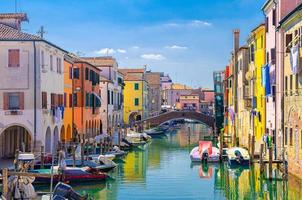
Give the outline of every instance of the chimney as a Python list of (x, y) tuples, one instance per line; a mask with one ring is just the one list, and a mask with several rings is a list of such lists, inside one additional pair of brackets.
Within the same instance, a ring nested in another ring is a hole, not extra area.
[(234, 31), (233, 29), (233, 49), (234, 47), (233, 51), (234, 49), (234, 54), (236, 54), (239, 48), (239, 43), (240, 31), (239, 29), (235, 29)]
[(24, 21), (28, 21), (28, 19), (26, 13), (1, 13), (0, 16), (0, 23), (9, 26), (18, 30), (21, 31), (21, 23)]

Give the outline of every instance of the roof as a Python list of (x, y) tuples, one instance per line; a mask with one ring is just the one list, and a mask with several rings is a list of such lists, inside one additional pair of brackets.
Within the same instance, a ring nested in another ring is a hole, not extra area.
[(0, 41), (3, 40), (10, 40), (21, 41), (19, 40), (26, 41), (42, 41), (43, 39), (35, 35), (30, 34), (22, 32), (16, 29), (4, 24), (0, 23)]
[(287, 15), (282, 19), (281, 19), (279, 23), (280, 25), (280, 26), (285, 22), (295, 13), (301, 10), (302, 10), (302, 3), (298, 6)]
[(266, 1), (262, 7), (262, 8), (260, 9), (265, 10), (269, 4), (273, 2), (273, 0), (266, 0)]
[(171, 86), (171, 89), (177, 90), (181, 90), (192, 89), (191, 87), (181, 84), (177, 83), (173, 83)]
[(9, 18), (19, 19), (23, 21), (28, 21), (28, 19), (26, 13), (0, 13), (0, 19), (11, 19)]
[[(146, 79), (144, 79), (145, 77), (144, 78), (145, 69), (143, 68), (140, 68), (136, 69), (119, 69), (119, 72), (123, 74), (124, 74), (124, 80), (127, 81), (142, 81)], [(142, 75), (139, 75), (140, 74)]]
[(116, 59), (110, 56), (105, 56), (107, 57), (81, 57), (81, 59), (91, 63), (92, 64), (98, 67), (113, 67), (116, 63), (117, 65)]
[(259, 25), (254, 28), (251, 32), (256, 32), (258, 29), (266, 27), (265, 26), (265, 24), (264, 23), (260, 23)]

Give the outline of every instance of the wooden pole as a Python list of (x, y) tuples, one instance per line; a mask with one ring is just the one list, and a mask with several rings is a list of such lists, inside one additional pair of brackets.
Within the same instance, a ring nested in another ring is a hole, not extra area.
[(81, 163), (82, 167), (84, 163), (84, 144), (82, 140), (81, 141)]
[(264, 145), (264, 144), (261, 144), (260, 149), (260, 161), (259, 159), (260, 165), (260, 174), (262, 175), (264, 171), (263, 155)]
[(18, 161), (20, 151), (18, 150), (20, 149), (16, 149), (15, 154), (15, 171), (18, 171), (19, 163), (19, 159)]
[(271, 146), (269, 149), (269, 180), (272, 181), (272, 159), (273, 155), (272, 148)]
[(220, 141), (219, 140), (220, 144), (219, 148), (220, 154), (220, 161), (222, 161), (223, 156), (222, 158), (223, 152), (223, 132), (221, 132), (220, 135), (219, 139)]
[(248, 145), (249, 153), (252, 154), (251, 147), (251, 134), (249, 134), (248, 137)]
[(5, 167), (2, 171), (2, 183), (3, 187), (2, 191), (2, 195), (4, 198), (5, 199), (9, 198), (8, 197), (8, 169), (6, 168)]
[(44, 146), (41, 146), (41, 168), (44, 169)]
[(73, 166), (74, 168), (76, 164), (74, 163), (76, 162), (75, 159), (76, 161), (75, 154), (75, 147), (76, 146), (72, 145), (72, 156), (73, 162)]
[(255, 145), (255, 136), (253, 135), (251, 139), (251, 161), (252, 163), (254, 159)]
[(118, 146), (120, 149), (121, 145), (121, 129), (119, 125), (118, 127)]

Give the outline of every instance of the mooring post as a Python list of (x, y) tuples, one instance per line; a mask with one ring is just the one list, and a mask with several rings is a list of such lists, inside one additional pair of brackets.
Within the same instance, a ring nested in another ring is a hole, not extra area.
[(41, 146), (41, 162), (40, 160), (41, 164), (41, 168), (44, 169), (44, 146)]
[(273, 156), (272, 147), (269, 147), (269, 180), (272, 181), (272, 158)]
[(72, 156), (73, 162), (73, 166), (74, 168), (76, 166), (75, 161), (76, 163), (75, 159), (76, 161), (75, 154), (75, 145), (72, 145)]
[(259, 159), (260, 167), (260, 174), (262, 175), (264, 171), (264, 169), (263, 156), (264, 144), (261, 144), (260, 149), (260, 161)]
[(8, 197), (8, 169), (6, 168), (5, 167), (2, 171), (2, 184), (3, 188), (2, 191), (2, 195), (4, 198), (5, 199), (9, 198)]
[(119, 124), (118, 126), (118, 146), (120, 149), (121, 145), (121, 128)]
[(83, 166), (84, 162), (84, 142), (85, 141), (81, 140), (81, 166)]
[(252, 154), (251, 149), (251, 134), (249, 134), (248, 137), (248, 147), (250, 155)]
[(220, 142), (219, 140), (220, 144), (219, 148), (220, 154), (220, 161), (222, 161), (223, 157), (223, 134), (224, 136), (223, 132), (221, 132), (219, 138)]
[(251, 140), (251, 146), (252, 144), (251, 149), (251, 161), (253, 162), (254, 161), (255, 147), (255, 137), (253, 134)]

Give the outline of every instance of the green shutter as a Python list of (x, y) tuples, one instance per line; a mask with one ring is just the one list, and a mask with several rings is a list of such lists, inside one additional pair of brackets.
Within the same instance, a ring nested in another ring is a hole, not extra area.
[(139, 106), (139, 98), (135, 98), (135, 103), (134, 101), (135, 106)]

